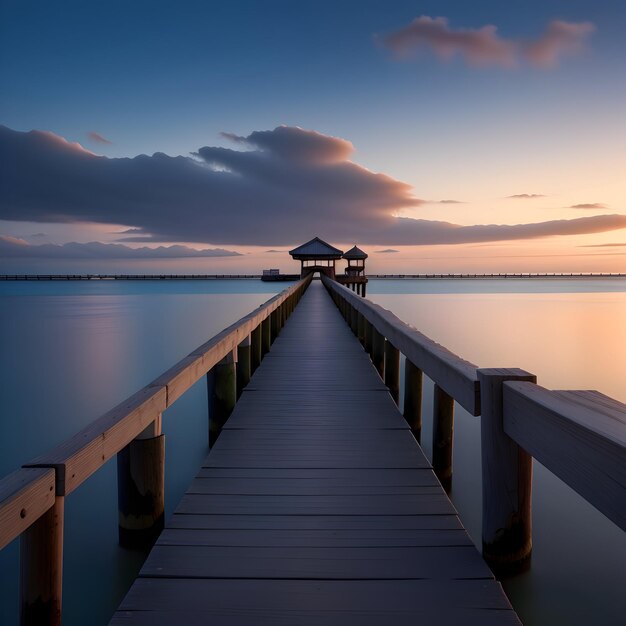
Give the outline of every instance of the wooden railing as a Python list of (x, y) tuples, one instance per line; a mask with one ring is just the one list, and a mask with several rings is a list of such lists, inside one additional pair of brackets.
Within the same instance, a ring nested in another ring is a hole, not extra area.
[(399, 319), (390, 311), (359, 296), (336, 282), (322, 277), (325, 286), (346, 320), (360, 340), (398, 403), (400, 381), (400, 352), (406, 356), (403, 412), (418, 442), (421, 435), (422, 371), (434, 382), (433, 425), (433, 467), (445, 488), (449, 489), (452, 475), (453, 415), (455, 401), (474, 416), (481, 415), (483, 555), (497, 572), (517, 570), (528, 561), (532, 548), (531, 522), (532, 462), (533, 456), (621, 528), (626, 530), (626, 405), (595, 391), (552, 391), (536, 385), (536, 376), (520, 369), (482, 369), (460, 358)]
[(20, 536), (20, 617), (22, 625), (59, 625), (61, 620), (64, 498), (113, 457), (117, 455), (118, 474), (119, 537), (121, 545), (132, 546), (151, 543), (163, 527), (164, 503), (164, 437), (161, 432), (161, 414), (203, 376), (207, 376), (209, 404), (209, 446), (213, 445), (242, 390), (310, 283), (310, 277), (297, 282), (203, 344), (154, 381), (63, 443), (33, 460), (0, 481), (0, 549)]

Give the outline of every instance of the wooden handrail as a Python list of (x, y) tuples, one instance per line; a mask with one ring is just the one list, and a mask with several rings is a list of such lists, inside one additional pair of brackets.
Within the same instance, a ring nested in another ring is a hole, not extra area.
[(552, 391), (528, 382), (505, 382), (503, 394), (503, 421), (506, 434), (622, 529), (626, 530), (626, 405), (596, 391)]
[(35, 521), (54, 505), (55, 495), (55, 474), (53, 469), (23, 468), (17, 470), (0, 480), (0, 550), (15, 539)]
[(346, 287), (322, 275), (322, 280), (327, 289), (332, 290), (346, 300), (359, 313), (384, 337), (416, 366), (425, 373), (472, 415), (480, 415), (480, 398), (479, 385), (476, 372), (477, 366), (459, 357), (449, 350), (424, 335), (417, 330), (401, 320), (394, 314), (381, 306), (359, 296)]

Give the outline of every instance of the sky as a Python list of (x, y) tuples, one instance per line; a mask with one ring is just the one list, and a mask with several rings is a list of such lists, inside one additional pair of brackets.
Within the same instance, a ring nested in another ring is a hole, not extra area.
[(174, 2), (40, 2), (0, 0), (0, 273), (134, 272), (257, 273), (265, 267), (297, 268), (285, 251), (317, 235), (346, 250), (356, 243), (369, 253), (369, 273), (540, 271), (626, 272), (626, 3), (616, 0), (495, 2), (393, 0)]

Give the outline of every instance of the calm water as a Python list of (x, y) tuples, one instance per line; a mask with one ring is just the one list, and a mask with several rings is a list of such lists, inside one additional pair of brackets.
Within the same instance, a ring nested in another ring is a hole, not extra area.
[[(0, 389), (3, 410), (0, 422), (0, 475), (5, 475), (25, 461), (56, 444), (132, 393), (215, 333), (273, 295), (276, 287), (256, 281), (179, 282), (159, 283), (0, 283)], [(483, 367), (522, 367), (538, 375), (539, 383), (552, 388), (595, 388), (626, 402), (626, 280), (568, 281), (384, 281), (371, 281), (368, 296), (463, 357)], [(534, 488), (534, 554), (531, 572), (505, 582), (509, 596), (526, 625), (622, 624), (626, 605), (622, 591), (626, 575), (626, 540), (624, 534), (536, 462)], [(66, 528), (64, 624), (106, 624), (145, 556), (118, 548), (115, 463), (109, 463), (66, 500)], [(206, 390), (202, 380), (163, 416), (167, 438), (166, 505), (170, 514), (206, 453)], [(479, 420), (456, 408), (453, 500), (473, 538), (480, 540), (480, 451)], [(16, 542), (0, 553), (0, 624), (17, 622), (18, 547)], [(425, 391), (423, 446), (429, 455), (431, 396)]]

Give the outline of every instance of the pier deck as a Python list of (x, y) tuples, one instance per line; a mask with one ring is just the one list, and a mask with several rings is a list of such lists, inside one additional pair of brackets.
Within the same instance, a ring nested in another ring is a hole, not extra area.
[(314, 280), (242, 394), (217, 441), (150, 554), (140, 574), (110, 623), (116, 625), (303, 625), (445, 624), (485, 626), (520, 623), (499, 585), (470, 540), (450, 502), (371, 361), (320, 283)]

